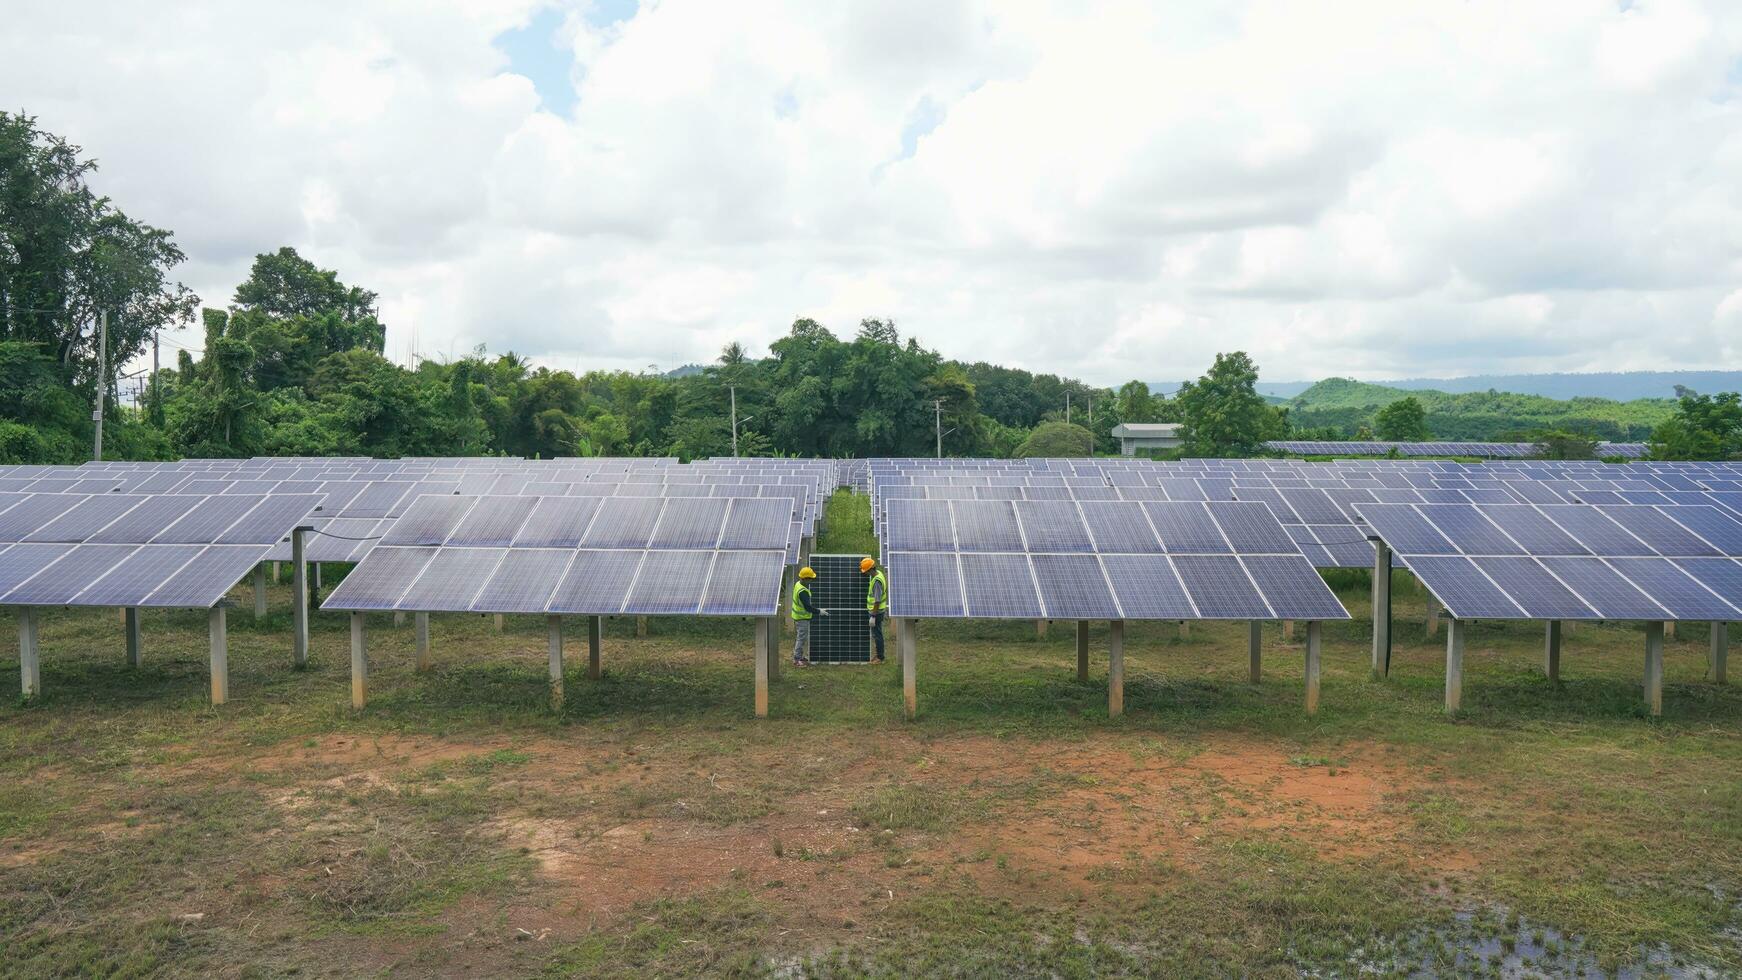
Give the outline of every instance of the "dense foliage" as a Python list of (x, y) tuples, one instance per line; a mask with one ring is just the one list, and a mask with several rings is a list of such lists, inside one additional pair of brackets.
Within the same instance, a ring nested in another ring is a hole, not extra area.
[(1274, 408), (1256, 393), (1257, 367), (1243, 351), (1218, 355), (1210, 371), (1196, 381), (1183, 384), (1177, 396), (1182, 426), (1180, 434), (1185, 455), (1207, 457), (1241, 457), (1263, 455), (1265, 441), (1287, 437), (1290, 431), (1287, 409)]
[(1425, 410), (1418, 399), (1412, 396), (1396, 400), (1379, 411), (1374, 417), (1373, 428), (1378, 439), (1386, 441), (1424, 441), (1430, 437)]
[(1547, 431), (1562, 431), (1607, 441), (1642, 441), (1673, 412), (1674, 402), (1664, 398), (1618, 402), (1597, 398), (1552, 399), (1540, 396), (1493, 391), (1456, 394), (1427, 390), (1408, 391), (1341, 378), (1324, 379), (1288, 402), (1290, 416), (1302, 438), (1362, 438), (1378, 433), (1378, 415), (1387, 407), (1404, 398), (1415, 398), (1425, 412), (1425, 425), (1435, 439), (1456, 440), (1530, 441)]
[(1710, 396), (1687, 393), (1680, 398), (1674, 415), (1656, 428), (1651, 437), (1652, 455), (1664, 459), (1722, 460), (1742, 459), (1742, 395), (1733, 392)]

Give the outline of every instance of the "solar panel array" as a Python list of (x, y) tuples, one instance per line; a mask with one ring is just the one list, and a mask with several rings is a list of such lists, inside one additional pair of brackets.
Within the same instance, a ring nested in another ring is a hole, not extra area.
[[(1492, 459), (1518, 459), (1539, 458), (1545, 453), (1540, 443), (1518, 442), (1445, 441), (1403, 442), (1368, 441), (1313, 441), (1279, 440), (1264, 443), (1269, 451), (1299, 455), (1364, 456), (1439, 457), (1456, 456)], [(1643, 459), (1649, 451), (1647, 444), (1634, 442), (1599, 442), (1595, 448), (1595, 455), (1601, 458)]]
[(891, 580), (891, 614), (895, 617), (1137, 620), (1254, 619), (1346, 619), (1346, 611), (1263, 503), (1231, 501), (992, 501), (898, 499), (890, 501), (885, 552)]
[(1742, 524), (1714, 506), (1653, 505), (1520, 504), (1360, 504), (1356, 507), (1373, 529), (1455, 617), (1484, 619), (1726, 621), (1742, 615)]
[(426, 495), (419, 497), (323, 603), (323, 609), (605, 615), (773, 616), (777, 611), (791, 524), (791, 501), (780, 498), (504, 496), (496, 495)]
[(320, 498), (312, 494), (234, 494), (225, 496), (55, 493), (0, 493), (0, 605), (210, 608), (316, 507)]

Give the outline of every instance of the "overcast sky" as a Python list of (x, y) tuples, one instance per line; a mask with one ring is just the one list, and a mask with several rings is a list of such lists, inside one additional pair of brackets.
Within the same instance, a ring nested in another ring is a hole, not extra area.
[(0, 99), (82, 146), (102, 165), (94, 183), (137, 219), (172, 229), (190, 258), (179, 274), (210, 305), (225, 305), (255, 254), (286, 244), (380, 294), (392, 358), (455, 356), (481, 343), (563, 368), (665, 368), (711, 358), (732, 339), (760, 352), (802, 315), (849, 336), (862, 316), (886, 317), (948, 356), (1076, 375), (1101, 384), (1197, 376), (1218, 350), (1247, 349), (1270, 381), (1341, 375), (1374, 378), (1530, 371), (1742, 367), (1742, 4), (1731, 0), (1377, 0), (1370, 2), (758, 2), (708, 0), (163, 2), (0, 1)]

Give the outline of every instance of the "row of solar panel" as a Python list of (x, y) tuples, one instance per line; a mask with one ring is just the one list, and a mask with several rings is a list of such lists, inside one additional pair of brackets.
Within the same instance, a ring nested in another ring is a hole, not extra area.
[(1458, 618), (1479, 619), (1730, 621), (1742, 618), (1742, 563), (1726, 558), (1582, 557), (1575, 556), (1515, 557), (1478, 557), (1415, 555), (1404, 562), (1445, 605), (1449, 613)]
[(1216, 554), (1300, 554), (1297, 546), (1262, 502), (952, 501), (890, 500), (886, 550), (917, 552), (1070, 552)]
[(314, 495), (153, 496), (149, 495), (10, 494), (0, 493), (0, 542), (123, 544), (271, 544), (316, 507), (320, 498)]
[(1742, 524), (1714, 507), (1686, 506), (1656, 507), (1640, 506), (1533, 505), (1359, 504), (1355, 506), (1376, 534), (1400, 555), (1583, 556), (1618, 557), (1651, 556), (1682, 557), (1742, 556)]
[[(1529, 458), (1543, 455), (1543, 447), (1538, 443), (1468, 442), (1450, 441), (1428, 442), (1329, 442), (1284, 440), (1267, 442), (1264, 446), (1270, 451), (1306, 455), (1387, 455), (1394, 452), (1402, 456), (1464, 456), (1494, 458)], [(1648, 453), (1649, 447), (1643, 443), (1599, 443), (1595, 454), (1601, 457), (1641, 458)]]
[(261, 559), (265, 549), (258, 545), (145, 544), (83, 544), (22, 543), (0, 546), (0, 605), (196, 608), (210, 608)]
[(791, 501), (777, 498), (468, 496), (450, 495), (420, 497), (381, 539), (384, 545), (436, 545), (527, 548), (787, 550), (792, 531)]
[(895, 551), (887, 557), (894, 617), (1103, 620), (1289, 619), (1312, 620), (1348, 619), (1348, 613), (1312, 568), (1298, 555), (1216, 555), (921, 553)]
[(674, 551), (411, 547), (381, 545), (346, 577), (322, 605), (323, 609), (593, 615), (771, 616), (776, 613), (785, 566), (784, 554), (776, 551)]

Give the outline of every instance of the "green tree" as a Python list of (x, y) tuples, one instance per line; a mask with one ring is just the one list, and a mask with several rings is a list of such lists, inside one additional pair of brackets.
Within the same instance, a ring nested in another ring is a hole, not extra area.
[(1136, 424), (1153, 423), (1159, 421), (1156, 400), (1146, 382), (1134, 380), (1128, 382), (1119, 388), (1117, 396), (1117, 414), (1120, 422)]
[(1532, 440), (1537, 446), (1537, 455), (1544, 459), (1557, 460), (1588, 460), (1596, 458), (1596, 449), (1599, 441), (1588, 436), (1562, 431), (1541, 432)]
[(238, 286), (233, 301), (237, 309), (261, 312), (270, 317), (282, 319), (336, 312), (343, 321), (354, 322), (377, 316), (377, 294), (365, 289), (347, 286), (338, 280), (336, 271), (320, 269), (297, 253), (293, 247), (285, 246), (272, 253), (263, 253), (256, 256), (248, 279)]
[(1210, 371), (1196, 381), (1183, 384), (1176, 399), (1181, 413), (1182, 452), (1186, 455), (1214, 457), (1238, 457), (1259, 455), (1264, 451), (1263, 442), (1286, 436), (1288, 419), (1256, 393), (1257, 368), (1243, 351), (1217, 355)]
[(1689, 393), (1680, 398), (1674, 415), (1653, 431), (1650, 442), (1652, 458), (1667, 460), (1721, 460), (1742, 458), (1742, 395), (1732, 392), (1712, 396)]
[(1374, 429), (1382, 441), (1404, 441), (1417, 442), (1427, 440), (1430, 436), (1426, 420), (1426, 413), (1420, 401), (1414, 397), (1407, 397), (1394, 401), (1378, 412), (1374, 418)]
[(1016, 450), (1015, 456), (1019, 458), (1045, 458), (1086, 457), (1092, 454), (1093, 437), (1089, 430), (1081, 426), (1060, 421), (1044, 422), (1035, 428)]

